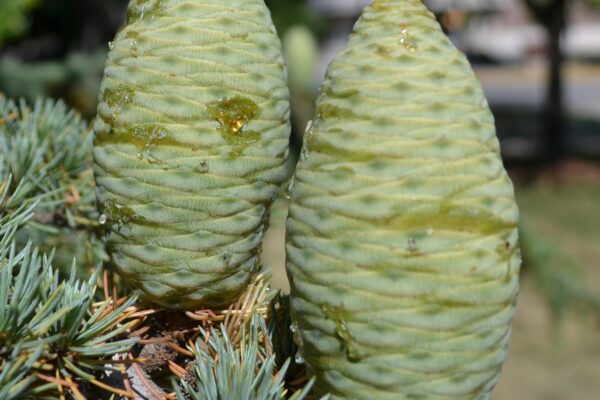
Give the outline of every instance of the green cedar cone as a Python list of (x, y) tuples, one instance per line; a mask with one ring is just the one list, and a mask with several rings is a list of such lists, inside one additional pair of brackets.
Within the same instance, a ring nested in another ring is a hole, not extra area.
[(289, 124), (289, 96), (280, 42), (263, 0), (131, 0), (127, 23), (112, 43), (106, 68), (95, 127), (94, 164), (98, 202), (108, 229), (108, 246), (112, 263), (128, 285), (140, 292), (146, 300), (170, 308), (210, 307), (228, 304), (244, 289), (259, 268), (259, 252), (269, 206), (275, 198), (286, 173), (284, 165), (288, 150)]
[(378, 0), (366, 8), (349, 42), (330, 67), (317, 104), (316, 116), (306, 135), (304, 149), (291, 193), (292, 201), (287, 230), (287, 266), (292, 286), (292, 313), (302, 354), (321, 392), (331, 392), (335, 399), (444, 400), (489, 400), (505, 359), (518, 285), (520, 262), (517, 231), (518, 215), (513, 188), (502, 164), (493, 118), (481, 88), (465, 57), (450, 44), (433, 16), (419, 0)]

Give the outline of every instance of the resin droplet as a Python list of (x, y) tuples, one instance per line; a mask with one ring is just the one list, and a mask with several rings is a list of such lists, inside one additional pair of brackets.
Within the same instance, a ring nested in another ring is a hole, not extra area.
[(240, 96), (238, 96), (231, 98), (225, 98), (215, 102), (209, 103), (207, 106), (208, 111), (216, 121), (220, 122), (221, 128), (231, 133), (237, 133), (241, 131), (249, 121), (257, 115), (258, 111), (258, 105), (251, 100)]
[(302, 347), (304, 343), (303, 344), (303, 339), (301, 335), (299, 327), (297, 323), (293, 323), (290, 327), (290, 331), (292, 332), (292, 336), (294, 341), (298, 347)]
[(155, 16), (162, 14), (160, 0), (154, 0), (153, 2), (149, 0), (136, 0), (131, 2), (128, 9), (127, 18), (127, 23), (130, 24), (134, 23), (136, 20), (139, 21), (143, 20), (145, 18), (154, 19)]
[(238, 96), (230, 98), (226, 98), (207, 104), (207, 110), (211, 115), (220, 125), (219, 130), (226, 141), (230, 148), (229, 157), (237, 157), (243, 154), (246, 149), (251, 145), (256, 144), (260, 139), (260, 133), (255, 131), (242, 131), (248, 122), (256, 116), (259, 110), (257, 104), (248, 98)]
[(418, 246), (417, 241), (415, 238), (411, 238), (408, 240), (407, 247), (407, 251), (411, 253), (417, 253), (419, 250)]
[(284, 191), (284, 192), (286, 199), (290, 200), (292, 199), (292, 195), (291, 195), (293, 188), (295, 184), (295, 177), (292, 177), (288, 183)]
[(144, 222), (145, 218), (137, 215), (130, 207), (126, 205), (120, 204), (113, 200), (108, 200), (103, 203), (104, 209), (104, 215), (114, 223), (123, 224), (127, 224), (131, 222)]
[(115, 88), (106, 88), (103, 93), (103, 97), (105, 102), (111, 107), (118, 106), (122, 106), (130, 103), (133, 101), (135, 94), (133, 90), (129, 87), (125, 85), (120, 85)]
[(131, 39), (130, 50), (130, 54), (133, 58), (138, 56), (137, 40), (139, 37), (139, 33), (135, 31), (128, 31), (126, 35), (127, 38)]
[(309, 151), (307, 144), (305, 143), (302, 148), (300, 158), (300, 160), (304, 160), (308, 157)]
[(408, 31), (408, 28), (406, 24), (401, 24), (400, 27), (400, 37), (399, 41), (405, 48), (411, 52), (415, 52), (417, 48), (417, 46), (412, 42), (411, 42)]
[(153, 164), (157, 164), (162, 166), (164, 163), (165, 162), (161, 160), (155, 156), (151, 154), (148, 154), (147, 161), (148, 163)]
[(203, 160), (198, 163), (199, 164), (195, 167), (195, 171), (202, 173), (205, 173), (209, 171), (209, 167), (207, 162)]
[(148, 147), (163, 139), (167, 136), (166, 128), (160, 125), (149, 125), (147, 126), (137, 126), (133, 128), (132, 132), (135, 137), (141, 141), (146, 141), (143, 143), (143, 147)]
[(138, 56), (137, 49), (137, 43), (134, 39), (131, 44), (130, 51), (130, 55), (135, 58), (136, 57)]

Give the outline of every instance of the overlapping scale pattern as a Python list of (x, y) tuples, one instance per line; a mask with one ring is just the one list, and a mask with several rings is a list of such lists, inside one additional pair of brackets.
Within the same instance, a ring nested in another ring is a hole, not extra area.
[(94, 157), (99, 206), (108, 229), (108, 244), (112, 262), (126, 283), (152, 302), (171, 308), (207, 307), (228, 304), (243, 290), (258, 267), (258, 257), (268, 209), (286, 175), (285, 160), (288, 152), (289, 124), (289, 96), (281, 47), (267, 8), (261, 0), (131, 0), (128, 11), (128, 21), (111, 45), (95, 127)]
[(318, 389), (338, 399), (441, 400), (489, 400), (505, 359), (518, 286), (520, 262), (517, 227), (518, 213), (511, 183), (502, 164), (492, 116), (480, 86), (464, 56), (450, 44), (435, 19), (419, 0), (377, 0), (364, 11), (347, 45), (329, 67), (312, 125), (307, 130), (303, 152), (291, 191), (292, 202), (287, 227), (287, 267), (292, 287), (292, 311), (302, 355), (317, 380)]

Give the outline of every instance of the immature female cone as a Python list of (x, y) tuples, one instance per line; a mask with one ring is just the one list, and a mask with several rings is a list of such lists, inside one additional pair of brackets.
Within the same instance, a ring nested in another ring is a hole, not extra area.
[(291, 194), (292, 200), (288, 222), (287, 266), (292, 286), (292, 312), (300, 350), (321, 392), (331, 392), (335, 399), (382, 399), (475, 400), (489, 399), (505, 359), (517, 291), (520, 260), (517, 239), (518, 212), (511, 183), (502, 165), (492, 116), (480, 86), (464, 56), (450, 44), (433, 16), (419, 0), (377, 0), (364, 11), (347, 46), (330, 66), (318, 103), (315, 120), (309, 128)]
[(228, 304), (243, 290), (257, 271), (259, 252), (268, 209), (286, 175), (285, 164), (288, 149), (289, 125), (289, 97), (280, 43), (263, 0), (131, 0), (127, 23), (111, 45), (95, 127), (94, 157), (99, 207), (103, 213), (100, 222), (108, 225), (108, 245), (112, 262), (127, 284), (138, 291), (148, 300), (166, 307), (181, 308), (207, 307)]

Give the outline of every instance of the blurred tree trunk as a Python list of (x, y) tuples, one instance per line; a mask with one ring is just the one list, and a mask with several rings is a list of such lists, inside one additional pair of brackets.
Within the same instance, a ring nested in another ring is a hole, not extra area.
[(548, 79), (547, 98), (545, 108), (544, 140), (545, 146), (545, 160), (551, 163), (558, 161), (564, 153), (566, 130), (566, 122), (563, 97), (563, 76), (564, 56), (561, 42), (561, 38), (566, 26), (567, 0), (550, 0), (546, 1), (526, 0), (526, 3), (533, 14), (547, 31), (548, 43)]

